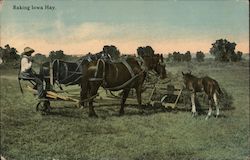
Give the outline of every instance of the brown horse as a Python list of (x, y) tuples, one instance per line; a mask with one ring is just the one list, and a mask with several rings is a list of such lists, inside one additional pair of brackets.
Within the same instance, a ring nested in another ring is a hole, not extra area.
[(207, 76), (206, 77), (198, 78), (191, 74), (191, 72), (186, 74), (182, 72), (185, 85), (186, 85), (186, 88), (192, 92), (191, 95), (192, 110), (192, 114), (194, 117), (197, 113), (196, 114), (196, 109), (195, 102), (196, 92), (200, 92), (204, 91), (207, 94), (209, 102), (209, 110), (206, 119), (207, 119), (211, 116), (212, 110), (212, 103), (213, 101), (216, 107), (216, 117), (220, 116), (219, 115), (218, 96), (223, 94), (221, 90), (217, 81)]
[(120, 116), (124, 114), (124, 106), (130, 90), (131, 88), (135, 88), (136, 91), (139, 108), (141, 107), (141, 95), (142, 85), (145, 79), (146, 73), (141, 67), (135, 58), (130, 57), (120, 62), (110, 62), (99, 59), (100, 60), (84, 63), (83, 64), (83, 75), (81, 85), (81, 104), (84, 105), (84, 100), (91, 98), (89, 101), (89, 117), (97, 117), (93, 105), (93, 97), (96, 95), (99, 88), (101, 86), (106, 89), (112, 91), (123, 90), (123, 95), (121, 101), (121, 107), (119, 112)]
[(152, 56), (146, 56), (142, 57), (143, 61), (143, 65), (147, 68), (148, 71), (153, 70), (159, 75), (161, 79), (167, 78), (166, 77), (166, 71), (165, 67), (166, 67), (163, 61), (163, 55), (161, 54), (162, 55), (158, 54), (156, 54)]

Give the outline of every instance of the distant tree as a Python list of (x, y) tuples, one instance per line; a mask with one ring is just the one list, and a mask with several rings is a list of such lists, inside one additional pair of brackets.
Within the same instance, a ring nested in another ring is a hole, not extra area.
[(172, 61), (173, 61), (173, 54), (169, 53), (166, 59), (166, 61), (169, 61), (167, 62)]
[(192, 58), (191, 55), (190, 51), (188, 51), (184, 54), (183, 54), (179, 52), (173, 52), (173, 56), (172, 54), (173, 58), (173, 61), (179, 62), (186, 61), (188, 62), (191, 61)]
[(184, 57), (183, 61), (187, 61), (187, 62), (191, 61), (192, 57), (191, 58), (191, 53), (192, 52), (188, 51), (184, 54)]
[(79, 60), (79, 57), (75, 55), (69, 55), (65, 54), (64, 59), (64, 60), (69, 61), (75, 61)]
[(155, 52), (152, 48), (151, 46), (148, 46), (144, 47), (139, 47), (137, 48), (137, 52), (138, 56), (143, 57), (148, 56), (146, 57), (150, 57), (154, 55), (155, 53)]
[(49, 59), (51, 60), (60, 59), (64, 59), (65, 57), (65, 55), (63, 51), (61, 50), (57, 50), (59, 51), (51, 51), (49, 54)]
[(20, 57), (17, 53), (19, 52), (16, 50), (16, 48), (8, 46), (10, 45), (8, 44), (4, 46), (6, 47), (4, 48), (1, 47), (0, 52), (1, 55), (0, 55), (3, 62), (3, 63), (17, 61)]
[(185, 55), (181, 53), (180, 53), (179, 57), (180, 55), (180, 59), (181, 63), (183, 61), (185, 61)]
[(238, 52), (236, 53), (231, 56), (231, 61), (235, 62), (243, 60), (242, 59), (242, 55), (244, 54), (240, 51), (236, 51)]
[(196, 54), (196, 60), (199, 62), (203, 62), (204, 60), (205, 55), (202, 51), (198, 51)]
[(241, 61), (242, 59), (242, 55), (244, 54), (240, 51), (237, 51), (236, 56), (237, 54), (237, 61)]
[(210, 52), (214, 57), (215, 55), (215, 60), (217, 61), (221, 61), (225, 62), (232, 61), (233, 58), (234, 60), (235, 54), (235, 50), (234, 52), (236, 45), (236, 43), (232, 42), (232, 43), (228, 41), (225, 39), (218, 39), (220, 40), (216, 40), (216, 42), (212, 44), (212, 48), (210, 48)]
[(174, 51), (173, 54), (173, 60), (177, 62), (180, 62), (182, 59), (180, 52), (178, 52)]
[(40, 53), (38, 53), (33, 56), (34, 61), (41, 63), (43, 63), (47, 61), (47, 57), (44, 55)]

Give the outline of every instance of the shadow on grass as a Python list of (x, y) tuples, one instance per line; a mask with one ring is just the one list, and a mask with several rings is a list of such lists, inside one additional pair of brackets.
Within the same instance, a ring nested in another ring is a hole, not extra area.
[[(64, 107), (52, 107), (50, 111), (51, 112), (41, 113), (45, 116), (60, 116), (70, 118), (75, 118), (80, 119), (88, 117), (88, 107), (80, 108), (82, 109), (73, 107), (66, 106)], [(156, 108), (150, 107), (147, 105), (142, 105), (142, 110), (139, 108), (137, 104), (130, 104), (125, 106), (125, 114), (122, 116), (133, 116), (135, 115), (146, 116), (159, 113), (165, 112), (166, 111), (162, 108)], [(111, 104), (103, 106), (103, 105), (96, 106), (95, 109), (96, 112), (99, 117), (105, 119), (109, 117), (120, 117), (119, 113), (120, 105), (112, 104)]]
[[(198, 102), (196, 102), (196, 108), (198, 115), (202, 115), (206, 116), (208, 113), (208, 107), (210, 106), (206, 105), (200, 106), (202, 105)], [(191, 105), (187, 107), (188, 106), (183, 107), (183, 104), (181, 108), (180, 106), (175, 109), (176, 110), (182, 112), (190, 112), (190, 114), (192, 114), (191, 111)], [(224, 107), (220, 108), (220, 111), (224, 111), (235, 110), (235, 107), (231, 106), (232, 107)], [(227, 116), (222, 113), (220, 113), (219, 117), (222, 118), (227, 118)], [(212, 108), (213, 109), (213, 113), (217, 112), (216, 111), (216, 109), (214, 105)]]
[[(123, 116), (148, 116), (160, 113), (164, 113), (166, 112), (176, 114), (179, 112), (190, 112), (191, 115), (191, 106), (183, 105), (179, 105), (174, 109), (168, 109), (162, 106), (154, 107), (150, 105), (142, 105), (142, 108), (138, 108), (138, 104), (128, 104), (124, 107), (125, 112)], [(49, 116), (60, 116), (69, 118), (84, 119), (88, 117), (88, 107), (81, 108), (77, 108), (72, 106), (66, 106), (62, 107), (53, 107), (50, 112), (48, 112), (44, 115)], [(100, 103), (98, 106), (94, 105), (95, 106), (95, 110), (99, 118), (105, 119), (109, 117), (120, 117), (119, 112), (120, 107), (120, 103), (104, 104)], [(199, 102), (197, 104), (197, 111), (199, 115), (207, 115), (208, 108), (206, 105), (206, 108), (202, 107), (201, 106)], [(232, 110), (236, 108), (234, 107), (222, 107), (224, 108), (220, 108), (220, 110)], [(221, 113), (220, 117), (226, 118), (226, 116), (222, 114)], [(213, 111), (215, 111), (215, 108), (213, 108)]]
[(43, 112), (40, 113), (43, 114), (45, 116), (58, 116), (70, 118), (75, 118), (80, 119), (84, 116), (82, 115), (85, 114), (83, 110), (82, 109), (73, 107), (66, 106), (64, 107), (52, 107), (50, 111), (45, 113)]

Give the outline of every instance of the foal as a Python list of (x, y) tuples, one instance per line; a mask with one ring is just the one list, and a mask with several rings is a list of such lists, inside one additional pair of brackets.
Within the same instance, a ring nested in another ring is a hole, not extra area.
[(213, 101), (216, 107), (216, 117), (220, 116), (219, 115), (218, 97), (216, 96), (223, 94), (221, 90), (217, 81), (207, 76), (206, 77), (198, 78), (192, 75), (191, 72), (186, 74), (182, 72), (185, 85), (186, 85), (186, 88), (192, 92), (191, 95), (192, 110), (192, 114), (194, 117), (197, 113), (196, 112), (195, 100), (196, 92), (203, 92), (203, 91), (207, 94), (209, 102), (209, 109), (208, 113), (206, 117), (206, 121), (211, 115), (212, 111), (212, 103)]

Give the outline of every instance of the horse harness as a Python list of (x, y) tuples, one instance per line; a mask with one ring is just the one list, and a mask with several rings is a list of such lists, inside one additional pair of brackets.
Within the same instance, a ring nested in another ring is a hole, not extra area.
[[(104, 60), (102, 59), (100, 59), (97, 61), (96, 70), (94, 74), (94, 78), (90, 78), (89, 81), (104, 81), (102, 82), (103, 84), (103, 88), (109, 90), (119, 90), (127, 86), (128, 85), (136, 78), (140, 75), (140, 73), (135, 75), (135, 74), (132, 69), (130, 65), (128, 64), (126, 60), (119, 61), (127, 68), (127, 69), (129, 72), (131, 76), (131, 78), (129, 80), (122, 84), (122, 85), (110, 88), (107, 87), (107, 82), (105, 81), (106, 69), (106, 65)], [(100, 78), (97, 77), (97, 75), (99, 71), (99, 66), (101, 62), (103, 64), (103, 68), (102, 77)], [(114, 77), (118, 77), (118, 69), (114, 64), (113, 67), (114, 65), (116, 72), (116, 76)], [(110, 62), (111, 64), (116, 63), (120, 63), (118, 62)]]
[[(76, 62), (68, 62), (60, 60), (57, 59), (52, 62), (52, 67), (53, 69), (55, 65), (57, 69), (55, 72), (56, 72), (55, 77), (56, 75), (56, 79), (59, 83), (60, 84), (65, 84), (66, 86), (78, 83), (78, 82), (82, 77), (82, 70), (81, 66), (83, 62), (83, 61), (75, 63)], [(64, 78), (62, 80), (60, 77), (60, 66), (64, 66), (63, 67), (65, 74)]]

